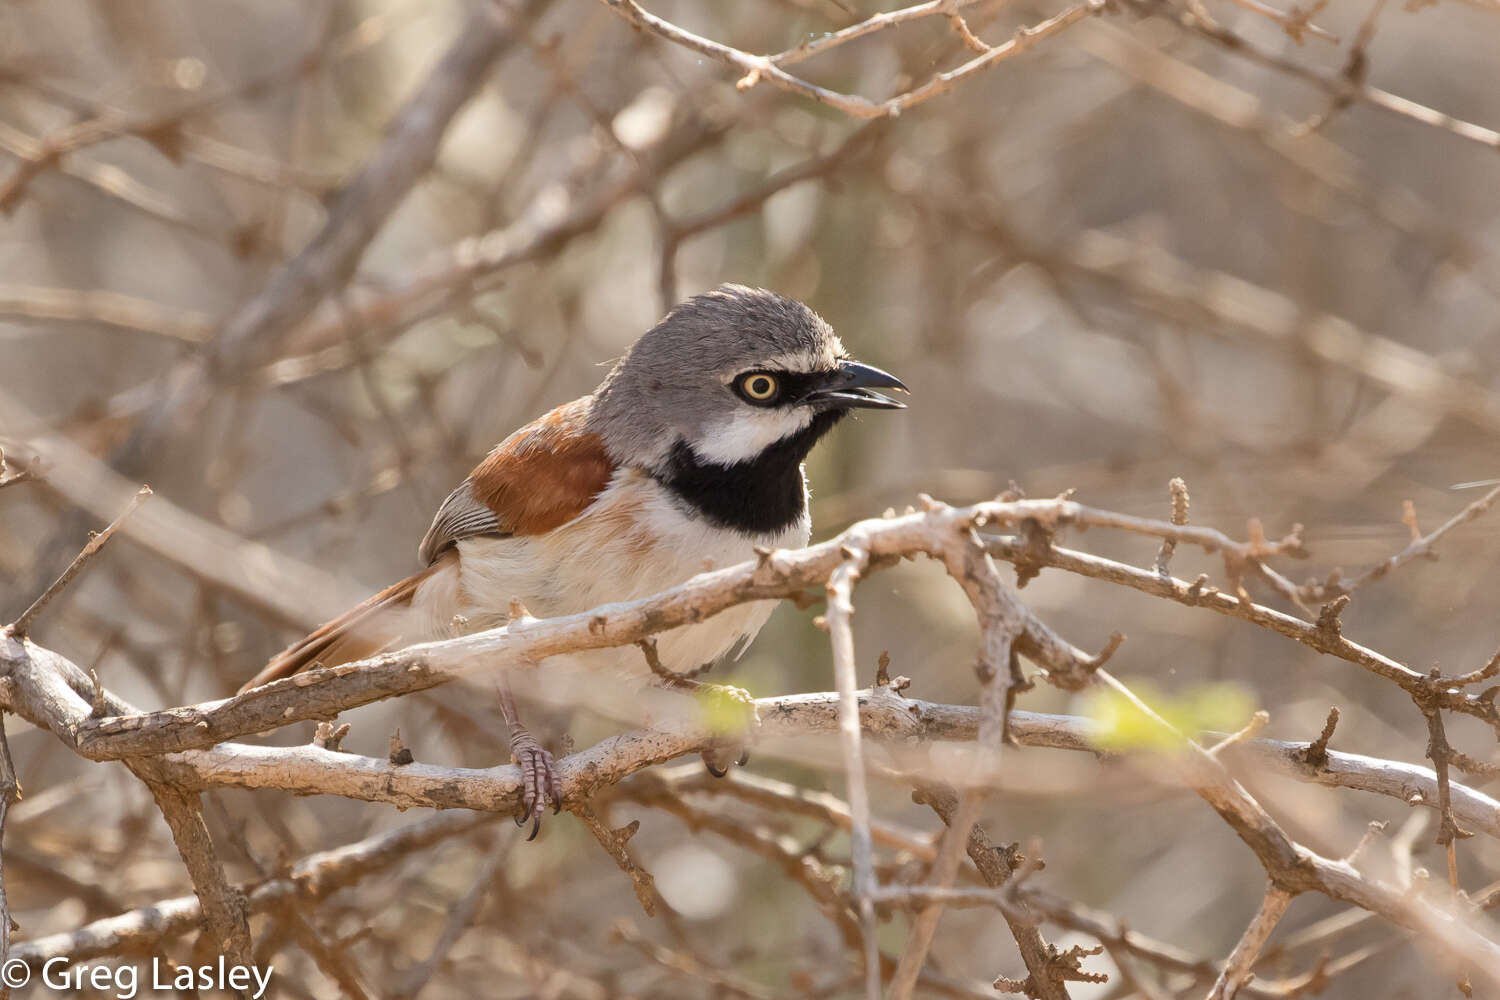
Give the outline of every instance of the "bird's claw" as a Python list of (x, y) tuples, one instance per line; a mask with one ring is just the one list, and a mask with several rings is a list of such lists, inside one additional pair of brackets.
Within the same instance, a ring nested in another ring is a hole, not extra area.
[(708, 726), (717, 738), (714, 746), (701, 753), (707, 771), (716, 778), (725, 777), (732, 763), (743, 767), (749, 760), (749, 750), (744, 741), (759, 723), (753, 697), (743, 689), (725, 685), (704, 685), (697, 690), (699, 701), (704, 710)]
[(717, 750), (706, 750), (702, 751), (701, 756), (705, 767), (712, 776), (716, 778), (722, 778), (726, 776), (728, 772), (728, 767), (717, 762), (718, 751)]
[(551, 753), (542, 748), (525, 729), (517, 728), (511, 739), (513, 760), (520, 766), (522, 773), (522, 809), (515, 819), (517, 827), (524, 827), (529, 820), (533, 827), (526, 840), (534, 840), (539, 832), (542, 813), (550, 798), (554, 815), (561, 811), (561, 797), (554, 759)]
[(749, 748), (742, 745), (718, 745), (700, 753), (705, 766), (709, 773), (716, 778), (722, 778), (727, 775), (731, 763), (742, 767), (748, 764), (750, 757)]

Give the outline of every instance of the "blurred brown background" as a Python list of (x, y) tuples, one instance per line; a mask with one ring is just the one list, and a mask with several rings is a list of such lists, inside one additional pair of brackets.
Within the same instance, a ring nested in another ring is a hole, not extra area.
[[(1090, 505), (1164, 519), (1169, 477), (1188, 480), (1194, 521), (1243, 537), (1253, 516), (1275, 537), (1303, 522), (1313, 559), (1278, 567), (1295, 579), (1366, 566), (1405, 545), (1404, 498), (1429, 530), (1474, 498), (1450, 485), (1500, 474), (1500, 163), (1494, 143), (1355, 100), (1341, 108), (1324, 89), (1180, 26), (1172, 6), (1120, 5), (891, 120), (863, 123), (765, 83), (737, 92), (735, 71), (638, 31), (594, 0), (534, 4), (411, 188), (382, 221), (350, 280), (320, 286), (313, 309), (246, 352), (139, 454), (128, 453), (144, 414), (329, 220), (329, 196), (365, 165), (475, 8), (458, 2), (17, 2), (0, 10), (0, 394), (37, 424), (0, 427), (0, 442), (15, 461), (40, 434), (59, 433), (191, 513), (339, 581), (302, 624), (408, 572), (431, 511), (481, 454), (517, 425), (597, 384), (605, 365), (677, 299), (727, 280), (766, 286), (811, 303), (861, 358), (898, 373), (913, 389), (908, 413), (846, 425), (810, 462), (816, 538), (924, 492), (956, 503), (994, 496), (1013, 480), (1035, 497), (1073, 488)], [(432, 995), (733, 995), (651, 963), (608, 932), (619, 916), (781, 996), (843, 956), (831, 923), (773, 864), (658, 812), (619, 809), (645, 823), (632, 844), (680, 916), (646, 922), (624, 877), (568, 816), (525, 847), (508, 825), (432, 851), (319, 907), (314, 920), (382, 996), (423, 956), (486, 859), (504, 851), (495, 889), (427, 987)], [(1251, 856), (1197, 798), (1076, 755), (1018, 750), (984, 820), (997, 838), (1043, 843), (1046, 885), (1203, 957), (1223, 958), (1259, 900), (1263, 875)], [(1022, 594), (1044, 619), (1084, 648), (1126, 631), (1114, 672), (1173, 692), (1233, 680), (1272, 714), (1268, 736), (1310, 739), (1333, 703), (1344, 709), (1336, 747), (1420, 764), (1427, 732), (1404, 695), (1362, 671), (1241, 623), (1048, 570)], [(227, 695), (300, 625), (132, 541), (121, 541), (38, 629), (39, 637), (148, 709)], [(79, 762), (47, 735), (13, 723), (10, 737), (29, 799), (13, 813), (6, 851), (12, 910), (30, 937), (188, 890), (150, 797), (120, 768)], [(1480, 520), (1447, 540), (1441, 562), (1420, 562), (1360, 593), (1344, 616), (1346, 634), (1416, 668), (1475, 669), (1500, 641), (1494, 523)], [(1500, 11), (1488, 2), (1384, 6), (1364, 50), (1370, 84), (1479, 126), (1500, 127)], [(855, 625), (864, 670), (884, 648), (919, 698), (972, 703), (972, 613), (936, 566), (906, 564), (859, 587)], [(223, 792), (209, 818), (237, 877), (410, 820), (383, 806)], [(42, 481), (0, 490), (0, 603), (13, 618), (84, 539), (77, 498)], [(454, 691), (354, 712), (352, 746), (378, 755), (397, 724), (420, 760), (485, 765), (505, 756), (499, 713)], [(819, 84), (880, 99), (972, 57), (943, 18), (928, 18), (797, 65)], [(654, 13), (750, 53), (775, 53), (881, 10), (865, 0), (775, 0), (709, 5), (659, 1)], [(1408, 820), (1402, 806), (1356, 793), (1251, 781), (1293, 835), (1332, 857), (1348, 852), (1371, 819)], [(788, 605), (729, 676), (759, 695), (832, 688), (826, 636)], [(1370, 4), (1332, 0), (1312, 18), (1341, 40), (1294, 39), (1264, 15), (1209, 0), (1212, 15), (1259, 51), (1339, 80)], [(944, 974), (977, 984), (1021, 968), (998, 915), (969, 909), (946, 915), (933, 956)], [(1428, 997), (1452, 987), (1399, 941), (1328, 987), (1325, 996)], [(969, 27), (994, 44), (1062, 8), (1017, 1), (967, 9)], [(285, 995), (338, 996), (340, 988), (291, 947), (276, 959)], [(929, 831), (936, 821), (898, 786), (876, 784), (878, 813)], [(1095, 532), (1065, 543), (1147, 566), (1154, 544)], [(838, 792), (838, 769), (759, 760), (751, 769)], [(1475, 891), (1500, 873), (1493, 843), (1466, 841), (1464, 882)], [(36, 144), (97, 120), (107, 126), (54, 159)], [(1307, 897), (1293, 904), (1283, 935), (1339, 909)], [(1457, 720), (1449, 733), (1486, 760), (1490, 736)], [(1061, 692), (1038, 688), (1023, 708), (1077, 710)], [(1181, 551), (1174, 573), (1220, 572), (1213, 559)], [(612, 730), (580, 717), (568, 729), (581, 746)], [(1294, 953), (1267, 973), (1307, 971), (1313, 953)], [(1391, 931), (1366, 928), (1338, 945), (1387, 941)], [(1073, 997), (1125, 996), (1118, 987), (1077, 985)], [(1427, 829), (1416, 862), (1442, 869)]]

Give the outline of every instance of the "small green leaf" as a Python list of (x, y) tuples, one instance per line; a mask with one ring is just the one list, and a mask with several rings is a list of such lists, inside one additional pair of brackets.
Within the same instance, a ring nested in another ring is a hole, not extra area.
[[(1148, 682), (1133, 682), (1131, 687), (1135, 694), (1167, 722), (1186, 736), (1193, 737), (1206, 730), (1234, 731), (1244, 726), (1255, 711), (1255, 702), (1250, 692), (1238, 685), (1225, 683), (1199, 685), (1174, 695), (1167, 695)], [(1089, 694), (1084, 713), (1098, 724), (1098, 742), (1103, 749), (1114, 752), (1134, 751), (1173, 752), (1181, 749), (1180, 741), (1123, 695), (1109, 688), (1099, 688)]]
[(704, 684), (698, 688), (695, 694), (702, 713), (705, 726), (714, 736), (735, 736), (745, 733), (755, 721), (754, 699), (746, 689), (725, 685)]

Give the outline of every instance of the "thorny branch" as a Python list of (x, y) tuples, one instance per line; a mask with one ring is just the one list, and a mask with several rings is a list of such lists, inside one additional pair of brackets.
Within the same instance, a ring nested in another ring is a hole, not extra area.
[[(939, 73), (914, 89), (880, 101), (827, 89), (788, 72), (782, 67), (889, 25), (926, 16), (942, 15), (957, 18), (958, 3), (948, 0), (924, 3), (899, 13), (907, 16), (876, 15), (865, 23), (825, 37), (821, 44), (813, 43), (776, 56), (754, 55), (690, 32), (645, 10), (636, 0), (601, 0), (633, 26), (725, 64), (744, 74), (735, 85), (741, 91), (750, 89), (763, 80), (792, 93), (818, 101), (855, 118), (868, 119), (899, 116), (908, 109), (952, 90), (959, 83), (1029, 49), (1032, 45), (1083, 20), (1107, 12), (1106, 0), (1088, 0), (1033, 26), (1019, 30), (1011, 39), (994, 46), (985, 45), (978, 55), (954, 69)], [(979, 41), (959, 18), (952, 23), (967, 45)]]
[(151, 493), (150, 487), (143, 486), (120, 515), (104, 529), (91, 537), (79, 553), (54, 583), (50, 586), (8, 626), (11, 633), (19, 638), (24, 638), (28, 633), (30, 625), (45, 607), (66, 588), (108, 541), (118, 528)]
[(1402, 521), (1411, 529), (1412, 540), (1396, 554), (1347, 579), (1336, 573), (1323, 583), (1311, 582), (1299, 590), (1307, 600), (1326, 602), (1350, 594), (1419, 558), (1436, 559), (1437, 555), (1434, 547), (1448, 533), (1486, 513), (1500, 495), (1500, 486), (1496, 486), (1461, 510), (1431, 532), (1424, 535), (1418, 530), (1414, 506), (1408, 500)]
[[(774, 55), (756, 55), (687, 30), (646, 10), (635, 0), (601, 0), (633, 27), (715, 60), (743, 74), (735, 86), (743, 92), (763, 81), (858, 119), (894, 117), (934, 97), (945, 94), (964, 81), (1083, 20), (1113, 10), (1107, 0), (1089, 0), (1016, 33), (1012, 38), (993, 47), (976, 36), (958, 10), (978, 4), (979, 0), (934, 0), (879, 14)], [(934, 74), (928, 81), (882, 101), (826, 88), (787, 71), (785, 67), (891, 27), (931, 17), (946, 17), (964, 46), (978, 54), (956, 68)], [(1300, 63), (1263, 48), (1222, 26), (1197, 0), (1141, 6), (1161, 6), (1186, 29), (1228, 50), (1315, 86), (1342, 103), (1362, 102), (1492, 148), (1500, 148), (1500, 132), (1468, 122), (1368, 84), (1360, 73), (1332, 73)], [(1243, 6), (1281, 26), (1299, 44), (1305, 31), (1325, 41), (1339, 41), (1336, 36), (1310, 21), (1313, 12), (1296, 9), (1286, 13), (1259, 0), (1235, 0)]]
[(842, 562), (829, 574), (827, 585), (828, 599), (826, 619), (831, 638), (835, 679), (838, 694), (840, 746), (846, 775), (852, 823), (852, 842), (854, 893), (863, 941), (865, 982), (868, 1000), (880, 1000), (882, 985), (874, 899), (876, 889), (870, 823), (870, 804), (862, 746), (856, 689), (857, 683), (851, 618), (853, 611), (851, 597), (853, 585), (870, 559), (865, 551), (851, 545), (841, 547)]
[[(839, 537), (808, 549), (770, 553), (751, 564), (706, 573), (657, 597), (551, 621), (521, 617), (508, 626), (291, 678), (222, 702), (144, 714), (102, 688), (80, 668), (7, 628), (0, 682), (3, 707), (49, 729), (68, 746), (93, 759), (123, 759), (154, 789), (198, 888), (203, 918), (226, 953), (248, 956), (247, 901), (225, 879), (196, 805), (197, 792), (214, 786), (271, 787), (419, 806), (502, 811), (514, 807), (520, 777), (512, 764), (480, 771), (370, 758), (317, 745), (277, 748), (228, 744), (226, 739), (440, 684), (482, 664), (524, 666), (564, 651), (645, 641), (652, 634), (750, 600), (794, 596), (822, 578), (830, 590), (827, 624), (834, 641), (837, 694), (762, 699), (757, 705), (761, 744), (837, 731), (844, 746), (850, 805), (838, 809), (853, 837), (853, 907), (868, 991), (876, 992), (889, 967), (896, 997), (925, 980), (922, 964), (964, 847), (1003, 905), (1030, 973), (1022, 987), (1045, 998), (1066, 996), (1064, 980), (1094, 975), (1079, 968), (1081, 952), (1052, 949), (1022, 919), (1013, 865), (990, 871), (996, 855), (976, 826), (983, 785), (1001, 769), (994, 752), (1006, 741), (1083, 750), (1095, 746), (1092, 722), (1017, 711), (1014, 696), (1028, 685), (1017, 664), (1017, 652), (1044, 667), (1051, 682), (1073, 689), (1096, 677), (1120, 691), (1156, 726), (1172, 727), (1101, 667), (1103, 656), (1083, 654), (1042, 624), (998, 578), (993, 557), (1025, 559), (1029, 568), (1058, 567), (1235, 614), (1337, 655), (1348, 640), (1329, 637), (1329, 624), (1310, 625), (1198, 585), (1059, 548), (1051, 540), (1067, 527), (1101, 527), (1193, 545), (1246, 561), (1305, 554), (1299, 534), (1272, 543), (1253, 531), (1245, 543), (1208, 529), (1131, 517), (1062, 500), (1005, 500), (956, 509), (924, 498), (922, 510), (858, 523)], [(1227, 995), (1245, 976), (1286, 902), (1302, 892), (1320, 892), (1408, 928), (1482, 979), (1500, 983), (1500, 948), (1472, 915), (1405, 894), (1295, 843), (1225, 770), (1225, 762), (1171, 729), (1187, 749), (1170, 767), (1223, 817), (1260, 860), (1273, 884), (1266, 905), (1222, 970), (1220, 991)], [(870, 691), (856, 692), (849, 595), (857, 578), (919, 553), (939, 560), (967, 594), (981, 623), (980, 708), (938, 705), (908, 699), (888, 677)], [(921, 790), (949, 825), (924, 886), (895, 891), (878, 886), (874, 853), (876, 836), (860, 744), (865, 735), (886, 742), (977, 741), (962, 792)], [(1463, 823), (1500, 837), (1500, 803), (1450, 780), (1440, 724), (1433, 728), (1434, 772), (1328, 750), (1331, 724), (1314, 744), (1283, 744), (1242, 734), (1226, 742), (1235, 761), (1251, 761), (1303, 780), (1373, 791), (1438, 809), (1445, 830)], [(559, 762), (564, 797), (588, 821), (590, 796), (643, 768), (712, 746), (714, 733), (693, 722), (673, 721), (613, 738)], [(921, 901), (902, 960), (893, 966), (874, 944), (874, 906), (894, 891)], [(1441, 708), (1480, 714), (1455, 682), (1376, 659), (1383, 677), (1412, 682), (1437, 719)], [(649, 913), (654, 900), (651, 876), (623, 850), (636, 824), (612, 831), (595, 818), (590, 828), (632, 878)], [(1025, 530), (1026, 542), (977, 533), (998, 524)], [(1466, 684), (1491, 671), (1487, 668), (1457, 678)], [(1366, 666), (1375, 653), (1345, 657)]]
[[(310, 855), (276, 876), (245, 891), (248, 912), (261, 913), (280, 907), (291, 899), (313, 904), (339, 890), (390, 869), (409, 855), (494, 822), (495, 816), (447, 812), (328, 851)], [(63, 957), (76, 961), (109, 955), (137, 953), (159, 948), (164, 941), (195, 929), (203, 919), (199, 897), (189, 896), (164, 900), (65, 932), (27, 941), (13, 949), (13, 955), (37, 969), (50, 958)]]
[[(661, 599), (572, 621), (537, 623), (312, 676), (240, 699), (184, 704), (200, 696), (171, 680), (159, 650), (177, 643), (183, 670), (224, 649), (204, 650), (217, 603), (248, 611), (261, 622), (312, 626), (345, 604), (341, 580), (260, 545), (324, 515), (344, 515), (428, 471), (411, 457), (430, 449), (433, 462), (457, 461), (467, 430), (441, 427), (431, 402), (440, 380), (421, 374), (416, 390), (434, 418), (409, 436), (383, 406), (384, 427), (398, 438), (399, 462), (379, 451), (347, 492), (252, 529), (195, 497), (158, 498), (119, 532), (191, 581), (200, 620), (161, 641), (155, 634), (171, 617), (149, 572), (112, 558), (100, 565), (141, 594), (126, 623), (71, 607), (69, 622), (83, 622), (73, 640), (101, 643), (95, 660), (74, 663), (23, 638), (36, 613), (24, 612), (0, 642), (0, 706), (51, 732), (15, 740), (23, 765), (71, 747), (91, 759), (122, 761), (136, 772), (167, 817), (199, 895), (125, 909), (149, 895), (99, 890), (100, 874), (138, 860), (141, 824), (155, 821), (151, 801), (121, 817), (122, 848), (41, 854), (36, 817), (63, 815), (107, 777), (54, 786), (28, 778), (25, 800), (0, 726), (0, 960), (12, 927), (5, 908), (39, 888), (121, 915), (21, 943), (12, 950), (34, 966), (48, 955), (130, 957), (205, 929), (197, 947), (243, 956), (255, 913), (258, 962), (298, 945), (352, 997), (371, 936), (366, 914), (333, 893), (356, 882), (417, 909), (454, 897), (431, 946), (392, 994), (413, 994), (447, 971), (469, 975), (458, 936), (490, 920), (488, 940), (538, 995), (607, 997), (621, 984), (592, 978), (569, 951), (576, 929), (526, 905), (550, 889), (530, 854), (514, 879), (501, 852), (475, 866), (479, 884), (452, 895), (419, 876), (391, 885), (369, 877), (514, 807), (518, 777), (512, 767), (453, 768), (428, 759), (401, 765), (339, 748), (351, 725), (329, 725), (312, 746), (264, 747), (226, 741), (430, 688), (485, 665), (526, 664), (555, 652), (630, 642), (749, 599), (807, 597), (845, 567), (843, 547), (865, 555), (846, 589), (917, 553), (953, 564), (982, 624), (1015, 616), (1018, 626), (986, 629), (978, 707), (915, 700), (900, 679), (855, 691), (853, 630), (836, 609), (830, 617), (839, 659), (838, 692), (760, 699), (758, 740), (772, 760), (843, 779), (850, 799), (740, 772), (727, 782), (653, 766), (709, 747), (713, 736), (673, 709), (650, 721), (622, 717), (602, 684), (589, 706), (628, 731), (561, 760), (573, 808), (633, 882), (652, 887), (650, 823), (604, 824), (612, 809), (646, 807), (680, 819), (770, 862), (827, 915), (847, 957), (875, 939), (858, 911), (874, 894), (876, 920), (906, 921), (901, 956), (875, 948), (876, 977), (816, 952), (814, 971), (793, 970), (790, 989), (812, 997), (846, 993), (881, 977), (903, 990), (962, 997), (995, 993), (937, 972), (945, 907), (995, 907), (1018, 944), (1023, 964), (995, 984), (1038, 996), (1067, 996), (1066, 982), (1092, 976), (1086, 948), (1058, 949), (1041, 934), (1045, 925), (1087, 936), (1107, 949), (1120, 970), (1119, 991), (1154, 999), (1219, 989), (1245, 998), (1301, 996), (1414, 935), (1482, 978), (1492, 965), (1483, 912), (1500, 894), (1460, 885), (1483, 866), (1464, 854), (1462, 836), (1500, 837), (1500, 803), (1457, 778), (1500, 771), (1463, 716), (1499, 729), (1493, 686), (1500, 659), (1445, 677), (1384, 654), (1340, 617), (1392, 572), (1430, 557), (1491, 504), (1493, 492), (1424, 536), (1408, 511), (1411, 540), (1388, 560), (1296, 585), (1282, 562), (1302, 550), (1296, 531), (1277, 539), (1254, 521), (1241, 540), (1188, 527), (1186, 486), (1173, 485), (1170, 524), (1070, 504), (1067, 498), (970, 513), (934, 505), (839, 540), (837, 552), (769, 554), (756, 571), (701, 579)], [(529, 264), (610, 243), (606, 235), (645, 203), (654, 223), (657, 286), (666, 306), (708, 270), (697, 263), (721, 249), (713, 233), (801, 195), (836, 203), (840, 190), (874, 179), (894, 195), (875, 242), (910, 246), (906, 207), (966, 254), (978, 237), (990, 258), (976, 272), (1006, 278), (1038, 269), (1064, 298), (1074, 280), (1141, 307), (1143, 333), (1160, 324), (1199, 328), (1350, 377), (1384, 404), (1490, 431), (1500, 428), (1500, 399), (1464, 349), (1428, 353), (1234, 272), (1241, 261), (1205, 266), (1135, 221), (1075, 235), (1057, 247), (1028, 244), (978, 174), (942, 199), (947, 161), (989, 166), (1005, 144), (944, 150), (936, 104), (896, 119), (939, 94), (977, 93), (1004, 110), (996, 135), (1016, 135), (1023, 166), (1052, 163), (1057, 144), (1092, 141), (1084, 118), (1115, 122), (1122, 99), (1149, 90), (1247, 144), (1294, 182), (1273, 185), (1300, 220), (1328, 216), (1326, 198), (1413, 250), (1442, 279), (1436, 301), (1461, 301), (1471, 283), (1493, 299), (1500, 285), (1493, 253), (1450, 222), (1420, 184), (1402, 185), (1317, 132), (1333, 114), (1364, 103), (1486, 150), (1500, 135), (1382, 89), (1390, 67), (1371, 44), (1383, 4), (1376, 0), (1345, 54), (1315, 69), (1318, 46), (1282, 53), (1228, 29), (1198, 0), (1085, 2), (1025, 10), (983, 0), (932, 0), (864, 16), (843, 4), (791, 3), (813, 26), (825, 6), (837, 30), (758, 41), (753, 49), (683, 31), (632, 0), (607, 0), (545, 39), (544, 3), (466, 5), (447, 49), (345, 173), (292, 141), (271, 156), (229, 140), (236, 118), (269, 96), (279, 108), (347, 86), (329, 70), (391, 36), (396, 20), (382, 13), (334, 36), (325, 18), (315, 43), (222, 87), (213, 66), (204, 96), (166, 97), (158, 110), (122, 111), (60, 85), (53, 66), (6, 68), (0, 204), (22, 225), (50, 223), (56, 188), (247, 266), (226, 283), (229, 300), (190, 296), (175, 304), (97, 287), (55, 287), (50, 273), (19, 277), (0, 292), (0, 316), (28, 337), (28, 326), (103, 331), (110, 340), (181, 353), (151, 376), (47, 421), (15, 403), (21, 392), (0, 394), (0, 432), (10, 438), (50, 424), (40, 461), (0, 457), (0, 486), (33, 484), (45, 507), (70, 505), (101, 521), (117, 515), (139, 480), (115, 475), (102, 454), (127, 469), (182, 424), (184, 414), (209, 412), (207, 391), (281, 395), (354, 443), (362, 424), (324, 394), (336, 375), (358, 372), (363, 387), (383, 394), (371, 346), (410, 348), (402, 335), (429, 319), (483, 325), (529, 365), (557, 362), (571, 348), (525, 333), (482, 299), (504, 285), (531, 284)], [(1318, 674), (1342, 685), (1344, 662), (1401, 687), (1424, 716), (1432, 767), (1421, 767), (1330, 748), (1338, 712), (1311, 742), (1262, 740), (1249, 730), (1198, 737), (1215, 752), (1189, 782), (1234, 826), (1273, 879), (1261, 910), (1227, 960), (1193, 955), (1127, 927), (1123, 919), (1040, 889), (1037, 859), (994, 843), (985, 830), (1023, 833), (982, 813), (1001, 779), (1015, 781), (1014, 763), (1001, 767), (1000, 744), (1103, 754), (1090, 719), (1039, 715), (1014, 707), (1037, 678), (1074, 691), (1093, 684), (1120, 637), (1073, 647), (995, 576), (993, 561), (1012, 562), (1021, 587), (1039, 574), (1129, 589), (1282, 635), (1318, 653)], [(303, 827), (277, 829), (282, 855), (274, 863), (255, 857), (210, 795), (224, 788), (334, 796), (449, 813), (294, 864)], [(1387, 843), (1370, 833), (1338, 863), (1306, 853), (1229, 781), (1268, 773), (1413, 806), (1412, 821)], [(678, 73), (681, 61), (663, 59), (663, 139), (631, 140), (620, 126), (632, 95), (597, 92), (566, 50), (605, 36), (633, 58), (683, 47), (733, 69), (739, 94)], [(504, 48), (521, 49), (494, 90), (530, 127), (496, 177), (438, 155), (448, 124), (480, 92)], [(1040, 77), (1078, 49), (1106, 67), (1083, 110), (1038, 129), (1018, 128), (1007, 61)], [(483, 204), (476, 226), (459, 226), (417, 262), (366, 253), (378, 235), (419, 199), (472, 195)], [(731, 995), (786, 995), (726, 969), (664, 905), (652, 928), (665, 928), (671, 947), (622, 934), (628, 946), (673, 972)], [(1271, 100), (1217, 75), (1211, 47), (1311, 87), (1328, 112), (1287, 121)], [(1235, 1), (1294, 42), (1332, 36), (1315, 23), (1323, 4)], [(939, 289), (920, 321), (938, 329), (943, 312), (984, 289), (937, 254), (921, 282)], [(1330, 920), (1265, 940), (1292, 893), (1315, 890), (1352, 907)], [(140, 711), (99, 682), (102, 660), (129, 658), (169, 710)], [(1152, 538), (1132, 562), (1066, 548), (1067, 536), (1093, 525)], [(880, 816), (882, 782), (915, 789), (944, 821), (936, 832)], [(287, 205), (249, 207), (238, 189), (205, 188), (206, 198), (186, 170), (164, 185), (138, 154), (232, 178)], [(574, 135), (566, 171), (533, 156), (569, 104), (607, 155)], [(744, 178), (713, 190), (713, 198), (683, 198), (687, 176), (705, 171), (698, 154), (719, 152)], [(17, 610), (36, 597), (75, 552), (81, 529), (57, 532)], [(781, 274), (818, 285), (818, 257), (803, 234), (786, 260), (771, 252), (763, 263), (773, 285)], [(553, 306), (572, 324), (583, 297), (560, 281), (520, 303), (525, 322)], [(749, 168), (743, 131), (762, 123), (793, 151)], [(1416, 855), (1433, 827), (1444, 845), (1447, 885), (1426, 883)], [(1223, 574), (1171, 576), (1184, 545), (1223, 559)], [(1403, 924), (1370, 945), (1348, 946), (1339, 936), (1377, 918)], [(1364, 871), (1364, 859), (1388, 845), (1396, 860), (1395, 891)], [(899, 37), (875, 72), (850, 72), (848, 57)], [(1304, 970), (1279, 981), (1249, 976), (1302, 953)], [(828, 766), (834, 738), (857, 738), (852, 767)], [(958, 767), (927, 759), (934, 743), (958, 743)], [(617, 296), (606, 269), (587, 267), (590, 282)], [(230, 880), (246, 858), (260, 875), (240, 886)], [(224, 615), (225, 650), (234, 643), (234, 615)], [(485, 896), (510, 894), (490, 915)], [(529, 108), (512, 101), (522, 90), (537, 97)], [(228, 204), (233, 211), (207, 215), (200, 208)]]
[[(1027, 968), (1034, 993), (1042, 1000), (1056, 1000), (1069, 997), (1063, 977), (1056, 975), (1053, 960), (1057, 950), (1043, 939), (1033, 914), (1022, 904), (1017, 911), (1003, 908), (1002, 912)], [(985, 830), (977, 824), (971, 824), (964, 848), (980, 877), (991, 889), (1000, 890), (1007, 887), (1023, 861), (1013, 844), (1008, 848), (994, 844)], [(956, 828), (960, 798), (949, 788), (934, 785), (919, 786), (913, 795), (914, 801), (928, 805), (937, 813), (950, 831)]]
[(1222, 971), (1208, 994), (1208, 1000), (1232, 1000), (1251, 976), (1251, 970), (1272, 932), (1284, 913), (1292, 898), (1291, 894), (1273, 885), (1268, 888), (1254, 917), (1226, 962)]

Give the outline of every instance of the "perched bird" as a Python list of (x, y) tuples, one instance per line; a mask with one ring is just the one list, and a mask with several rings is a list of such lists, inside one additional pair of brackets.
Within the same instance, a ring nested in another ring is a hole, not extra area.
[[(240, 690), (247, 690), (316, 665), (333, 666), (392, 648), (503, 624), (515, 599), (538, 618), (577, 613), (605, 603), (645, 597), (676, 585), (710, 566), (723, 567), (752, 559), (755, 547), (802, 547), (811, 535), (803, 461), (816, 442), (853, 408), (903, 408), (875, 388), (906, 389), (899, 378), (851, 360), (830, 326), (804, 304), (764, 290), (728, 284), (682, 302), (632, 346), (593, 393), (558, 407), (503, 440), (442, 503), (417, 551), (424, 568), (377, 594), (283, 651)], [(660, 663), (674, 672), (698, 668), (749, 642), (767, 620), (774, 603), (755, 601), (659, 637)], [(548, 798), (560, 807), (551, 757), (520, 723), (508, 687), (501, 681), (499, 698), (524, 779), (523, 811), (517, 823), (537, 822)], [(627, 651), (602, 650), (619, 661)]]

